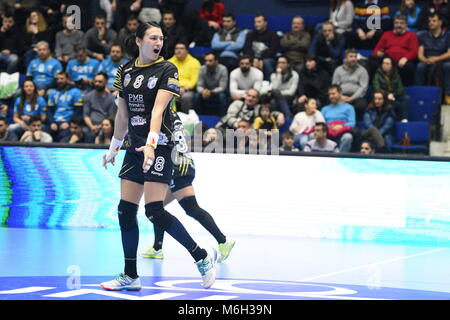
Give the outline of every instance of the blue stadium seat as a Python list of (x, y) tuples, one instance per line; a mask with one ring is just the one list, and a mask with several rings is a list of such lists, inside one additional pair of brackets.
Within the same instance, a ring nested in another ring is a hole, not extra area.
[(254, 19), (255, 15), (251, 14), (237, 14), (235, 15), (236, 19), (236, 24), (241, 30), (248, 29), (253, 30), (254, 28)]
[(429, 123), (437, 123), (438, 121), (437, 117), (439, 113), (440, 109), (441, 101), (441, 90), (439, 87), (431, 86), (411, 86), (406, 88), (406, 94), (410, 96), (411, 101), (408, 120), (413, 121), (425, 121)]
[(291, 26), (293, 15), (283, 15), (280, 14), (276, 15), (271, 15), (267, 16), (269, 30), (270, 29), (274, 31), (280, 31), (284, 33), (286, 33), (290, 31), (291, 30)]
[(214, 128), (214, 127), (220, 119), (220, 117), (219, 116), (211, 115), (199, 115), (199, 118), (201, 122), (210, 128)]
[(324, 21), (328, 20), (328, 18), (324, 16), (316, 15), (300, 15), (303, 17), (305, 26), (312, 27), (324, 22)]
[(191, 55), (197, 58), (202, 58), (204, 55), (209, 53), (213, 51), (212, 48), (203, 46), (196, 46), (194, 47), (188, 49), (188, 50)]
[(372, 55), (373, 50), (357, 50), (357, 52), (363, 56), (368, 58), (369, 57)]
[[(430, 126), (428, 122), (424, 121), (413, 121), (408, 123), (397, 122), (395, 126), (395, 139), (396, 143), (392, 147), (392, 151), (402, 151), (406, 153), (422, 153), (429, 154), (430, 132)], [(410, 142), (410, 146), (403, 146), (402, 140), (405, 135), (406, 132), (409, 136)]]

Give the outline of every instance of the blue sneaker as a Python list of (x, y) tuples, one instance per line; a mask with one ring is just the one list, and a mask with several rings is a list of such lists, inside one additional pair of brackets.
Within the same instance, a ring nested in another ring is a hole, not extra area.
[(202, 279), (203, 287), (207, 289), (211, 287), (215, 281), (216, 275), (216, 267), (215, 267), (217, 259), (217, 252), (214, 248), (211, 256), (208, 252), (208, 254), (206, 258), (195, 263), (202, 277)]

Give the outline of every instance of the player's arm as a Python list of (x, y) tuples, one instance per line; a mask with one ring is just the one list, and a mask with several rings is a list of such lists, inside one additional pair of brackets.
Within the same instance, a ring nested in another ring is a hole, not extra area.
[(126, 102), (123, 98), (117, 97), (116, 101), (117, 107), (117, 112), (115, 118), (114, 128), (114, 132), (109, 149), (103, 157), (103, 165), (106, 169), (109, 162), (114, 165), (115, 159), (123, 143), (124, 138), (128, 131), (128, 112)]

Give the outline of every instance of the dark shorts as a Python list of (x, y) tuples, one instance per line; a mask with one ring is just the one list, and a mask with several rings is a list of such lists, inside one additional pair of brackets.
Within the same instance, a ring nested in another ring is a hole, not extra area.
[(155, 161), (146, 173), (143, 172), (143, 167), (144, 156), (142, 152), (127, 151), (125, 155), (122, 167), (119, 174), (120, 178), (132, 181), (140, 184), (144, 184), (144, 182), (157, 182), (164, 183), (169, 185), (172, 179), (173, 165), (171, 154), (172, 148), (164, 146), (158, 146), (155, 150)]
[(187, 174), (182, 176), (176, 173), (174, 174), (173, 179), (169, 185), (171, 192), (175, 192), (180, 190), (186, 187), (191, 186), (193, 181), (195, 177), (195, 171), (196, 170), (191, 167), (189, 167)]

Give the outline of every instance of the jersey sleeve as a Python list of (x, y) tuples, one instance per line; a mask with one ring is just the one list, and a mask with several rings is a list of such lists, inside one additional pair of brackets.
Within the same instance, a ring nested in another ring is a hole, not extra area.
[(19, 109), (20, 103), (20, 99), (22, 98), (18, 97), (17, 97), (14, 104), (14, 111), (12, 112), (16, 113), (20, 113)]
[(47, 110), (47, 104), (44, 98), (40, 97), (38, 99), (38, 106), (39, 114), (46, 114)]
[(113, 86), (114, 89), (118, 90), (119, 94), (119, 96), (123, 98), (123, 65), (120, 65), (117, 69), (117, 70), (114, 83)]
[(173, 64), (170, 64), (168, 68), (166, 68), (161, 78), (159, 89), (160, 90), (168, 91), (178, 97), (179, 97), (180, 89), (179, 85), (178, 70)]

